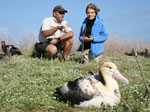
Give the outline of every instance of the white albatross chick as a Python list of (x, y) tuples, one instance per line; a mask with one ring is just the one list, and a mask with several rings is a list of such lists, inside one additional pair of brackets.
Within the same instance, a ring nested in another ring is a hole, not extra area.
[(92, 75), (85, 77), (81, 77), (73, 81), (69, 81), (67, 82), (62, 86), (56, 89), (56, 93), (61, 93), (61, 95), (66, 97), (72, 104), (75, 107), (96, 107), (100, 108), (102, 104), (106, 105), (107, 106), (115, 106), (118, 104), (119, 104), (121, 96), (120, 95), (119, 86), (117, 82), (114, 78), (116, 78), (127, 84), (129, 83), (127, 79), (123, 76), (122, 76), (118, 70), (116, 65), (114, 63), (110, 62), (104, 62), (100, 67), (99, 71), (99, 75)]

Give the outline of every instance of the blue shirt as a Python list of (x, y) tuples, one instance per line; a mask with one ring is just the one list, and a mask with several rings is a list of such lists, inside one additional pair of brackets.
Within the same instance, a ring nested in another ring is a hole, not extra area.
[[(104, 52), (104, 48), (103, 43), (107, 40), (108, 34), (106, 32), (102, 19), (101, 20), (99, 16), (96, 16), (96, 19), (93, 26), (91, 30), (91, 36), (92, 36), (94, 40), (92, 41), (91, 42), (91, 49), (90, 47), (93, 57), (95, 57), (99, 55), (103, 52)], [(86, 27), (86, 26), (88, 19), (89, 18), (85, 18), (84, 22), (83, 23), (80, 31), (80, 35), (79, 38), (80, 42), (82, 42), (83, 38), (83, 34)], [(79, 49), (78, 47), (78, 51), (82, 51), (82, 46), (80, 43)]]

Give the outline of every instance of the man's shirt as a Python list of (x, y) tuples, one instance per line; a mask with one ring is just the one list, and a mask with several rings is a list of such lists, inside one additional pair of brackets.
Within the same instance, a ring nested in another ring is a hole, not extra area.
[[(60, 23), (58, 23), (56, 19), (54, 18), (56, 17), (49, 17), (43, 20), (39, 35), (39, 41), (41, 42), (46, 41), (47, 38), (59, 38), (59, 37), (64, 35), (66, 33), (73, 30), (71, 28), (67, 21), (64, 21), (64, 20)], [(59, 30), (58, 30), (51, 36), (45, 38), (43, 35), (42, 31), (47, 30), (49, 30), (57, 26), (64, 26), (65, 27), (63, 31)]]

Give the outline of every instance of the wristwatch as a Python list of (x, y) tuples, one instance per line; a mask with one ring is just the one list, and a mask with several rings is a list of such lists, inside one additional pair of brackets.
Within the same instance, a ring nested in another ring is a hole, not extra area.
[(58, 42), (56, 43), (61, 43), (61, 41), (60, 37), (56, 39), (58, 39)]

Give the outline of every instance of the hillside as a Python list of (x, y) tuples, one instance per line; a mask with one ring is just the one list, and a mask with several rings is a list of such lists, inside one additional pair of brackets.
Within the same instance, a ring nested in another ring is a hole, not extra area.
[[(78, 111), (109, 111), (111, 110), (119, 112), (124, 111), (131, 112), (135, 111), (136, 112), (140, 111), (145, 112), (150, 112), (150, 105), (147, 100), (143, 98), (145, 91), (145, 87), (144, 82), (140, 74), (140, 71), (137, 64), (135, 57), (131, 57), (118, 53), (104, 54), (102, 61), (109, 60), (115, 62), (119, 69), (121, 73), (129, 79), (129, 85), (125, 85), (118, 81), (120, 87), (120, 91), (122, 96), (121, 103), (114, 108), (106, 107), (102, 106), (102, 109), (94, 108), (89, 109), (75, 108), (71, 107), (69, 103), (65, 103), (57, 101), (53, 94), (55, 88), (61, 85), (65, 82), (69, 80), (73, 80), (81, 76), (85, 76), (89, 75), (89, 70), (93, 70), (96, 73), (98, 73), (99, 64), (92, 62), (85, 64), (81, 64), (77, 61), (81, 58), (81, 55), (77, 53), (72, 54), (69, 58), (65, 63), (60, 63), (59, 60), (53, 60), (33, 58), (31, 57), (31, 53), (26, 53), (22, 56), (13, 56), (10, 60), (6, 61), (0, 61), (0, 111), (9, 111), (13, 112), (16, 111), (20, 112), (25, 111), (30, 111), (34, 112), (36, 111), (40, 112), (44, 111), (48, 112), (53, 111), (77, 112)], [(147, 82), (150, 83), (150, 58), (138, 57), (141, 66), (145, 77)]]

